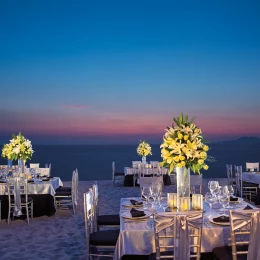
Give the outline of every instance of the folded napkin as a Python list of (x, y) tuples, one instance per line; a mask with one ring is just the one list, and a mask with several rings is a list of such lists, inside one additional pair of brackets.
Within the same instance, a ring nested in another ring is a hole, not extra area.
[(28, 180), (28, 183), (34, 183), (34, 181), (32, 180)]
[[(142, 195), (142, 199), (145, 200), (147, 199)], [(149, 200), (153, 200), (152, 196), (151, 198), (150, 196)]]
[(0, 183), (6, 183), (6, 181), (2, 180), (0, 180)]
[(235, 197), (230, 196), (230, 202), (237, 202), (239, 200), (237, 199), (239, 198)]
[(49, 181), (51, 179), (49, 178), (43, 178), (42, 181)]
[(248, 205), (243, 209), (245, 210), (249, 210), (254, 209)]
[(212, 219), (214, 220), (212, 221), (219, 223), (228, 223), (229, 221), (229, 217), (227, 216), (220, 216)]
[(144, 212), (145, 211), (140, 211), (133, 208), (130, 210), (130, 212), (133, 218), (138, 217), (142, 217), (146, 215)]
[(139, 206), (143, 205), (143, 202), (138, 201), (131, 199), (130, 201), (132, 205), (137, 206)]

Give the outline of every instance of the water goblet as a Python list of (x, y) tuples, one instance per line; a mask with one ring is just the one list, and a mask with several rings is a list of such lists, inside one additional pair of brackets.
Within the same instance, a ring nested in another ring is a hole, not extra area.
[(232, 185), (228, 185), (224, 187), (225, 189), (226, 194), (227, 194), (229, 199), (229, 203), (226, 208), (232, 208), (232, 206), (230, 206), (230, 198), (234, 193), (234, 189)]
[(219, 186), (219, 185), (218, 181), (209, 181), (208, 186), (208, 187), (210, 190), (211, 194), (213, 194), (216, 190), (217, 192), (217, 190)]
[(212, 214), (212, 205), (216, 202), (217, 198), (216, 195), (209, 192), (208, 191), (205, 195), (205, 201), (209, 204), (210, 208), (210, 213), (209, 218)]
[(224, 194), (220, 194), (219, 197), (219, 201), (221, 204), (223, 208), (224, 213), (222, 214), (225, 216), (226, 216), (225, 211), (226, 213), (226, 206), (227, 206), (229, 202), (229, 198), (228, 196)]
[(151, 187), (149, 186), (146, 186), (142, 187), (142, 195), (145, 199), (146, 201), (144, 209), (147, 209), (148, 207), (149, 199), (151, 195)]

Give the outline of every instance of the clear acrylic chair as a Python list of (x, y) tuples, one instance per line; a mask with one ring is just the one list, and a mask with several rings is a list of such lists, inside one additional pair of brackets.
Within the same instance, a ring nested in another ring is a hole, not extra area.
[(155, 236), (156, 256), (156, 260), (163, 259), (188, 260), (194, 258), (199, 260), (201, 255), (201, 242), (203, 219), (203, 213), (186, 212), (188, 213), (170, 213), (154, 214), (154, 230)]
[(242, 198), (246, 198), (250, 201), (254, 200), (256, 198), (257, 194), (257, 189), (258, 185), (256, 184), (246, 182), (242, 180), (242, 166), (236, 166), (234, 167), (235, 171), (236, 185), (236, 189), (237, 195), (241, 197)]
[(94, 196), (91, 190), (88, 192), (83, 194), (84, 202), (84, 211), (85, 229), (86, 233), (87, 251), (87, 260), (93, 257), (109, 257), (113, 258), (113, 252), (115, 248), (119, 234), (119, 230), (110, 230), (94, 231), (96, 223), (95, 224), (94, 203)]
[(191, 194), (195, 194), (197, 193), (202, 194), (202, 186), (203, 178), (202, 174), (198, 175), (190, 175), (190, 188)]
[(119, 228), (120, 226), (120, 218), (119, 214), (100, 215), (99, 214), (99, 202), (98, 204), (99, 197), (99, 193), (98, 184), (96, 183), (92, 185), (91, 191), (93, 192), (94, 200), (94, 208), (95, 226), (95, 231), (99, 231), (101, 227), (102, 228)]
[(259, 170), (259, 162), (252, 162), (254, 163), (250, 162), (246, 162), (246, 171), (250, 171), (254, 172), (254, 171), (258, 172)]
[(72, 185), (70, 190), (70, 187), (63, 187), (66, 189), (59, 188), (54, 192), (56, 192), (54, 196), (54, 201), (56, 209), (64, 208), (68, 208), (70, 209), (72, 207), (73, 214), (77, 213), (76, 212), (78, 197), (78, 173), (77, 169), (73, 171), (72, 178)]
[[(26, 215), (27, 219), (27, 223), (29, 226), (29, 217), (30, 215), (32, 220), (33, 216), (33, 200), (32, 198), (28, 196), (28, 185), (27, 178), (17, 177), (8, 177), (7, 180), (8, 204), (9, 202), (8, 217), (7, 222), (10, 223), (10, 218), (12, 213), (13, 219), (15, 215), (16, 216), (18, 217), (21, 215)], [(22, 212), (24, 208), (26, 213)]]
[(116, 172), (115, 169), (115, 163), (113, 160), (112, 165), (112, 184), (114, 185), (116, 180), (124, 180), (124, 176), (125, 176), (124, 172)]
[(217, 247), (212, 250), (213, 256), (214, 254), (214, 259), (218, 260), (225, 259), (235, 260), (239, 259), (256, 260), (260, 260), (259, 241), (258, 237), (260, 232), (260, 209), (255, 209), (251, 210), (230, 210), (230, 224), (231, 246), (227, 246)]

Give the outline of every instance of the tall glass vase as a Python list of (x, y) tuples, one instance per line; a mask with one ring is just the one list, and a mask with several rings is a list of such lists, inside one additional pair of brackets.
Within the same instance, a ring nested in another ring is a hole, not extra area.
[[(177, 189), (177, 208), (181, 210), (183, 209), (183, 205), (182, 204), (184, 200), (186, 204), (188, 200), (188, 205), (185, 205), (185, 207), (188, 211), (190, 208), (190, 168), (182, 167), (180, 168), (176, 167), (176, 171)], [(182, 199), (184, 197), (187, 199)]]
[(19, 158), (18, 161), (18, 165), (19, 173), (24, 173), (25, 171), (25, 161), (23, 159)]
[(12, 167), (12, 160), (8, 159), (8, 168), (11, 169)]
[(142, 163), (145, 164), (146, 164), (146, 156), (142, 156)]

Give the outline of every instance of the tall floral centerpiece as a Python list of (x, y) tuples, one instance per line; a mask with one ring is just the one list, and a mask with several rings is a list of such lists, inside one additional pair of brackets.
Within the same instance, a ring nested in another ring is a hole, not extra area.
[(152, 155), (152, 149), (150, 145), (145, 141), (140, 141), (140, 142), (137, 148), (137, 154), (140, 156), (142, 156), (142, 163), (146, 163), (146, 156), (151, 155)]
[(27, 139), (19, 132), (18, 135), (12, 135), (13, 138), (11, 139), (9, 144), (4, 144), (4, 146), (2, 150), (2, 156), (8, 159), (9, 160), (18, 160), (18, 166), (21, 170), (22, 174), (24, 172), (24, 168), (26, 160), (31, 159), (32, 155), (34, 152), (32, 148), (31, 141)]
[[(169, 168), (170, 173), (176, 166), (177, 184), (177, 208), (180, 208), (181, 200), (186, 201), (190, 201), (189, 199), (187, 200), (182, 199), (182, 197), (190, 198), (190, 169), (195, 173), (200, 174), (201, 169), (207, 170), (210, 167), (205, 163), (206, 159), (210, 159), (207, 154), (209, 147), (205, 144), (207, 143), (203, 138), (201, 129), (193, 123), (195, 118), (190, 119), (189, 121), (188, 116), (184, 116), (182, 112), (179, 117), (173, 119), (172, 127), (167, 127), (166, 132), (163, 139), (163, 144), (159, 147), (161, 147), (161, 156), (163, 160), (161, 164), (162, 165), (167, 168)], [(187, 205), (188, 210), (191, 205)]]

